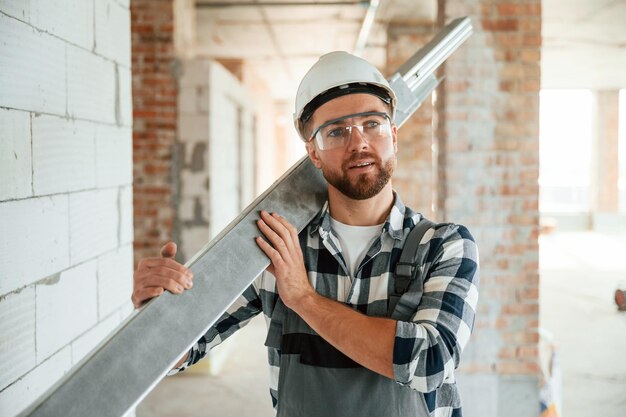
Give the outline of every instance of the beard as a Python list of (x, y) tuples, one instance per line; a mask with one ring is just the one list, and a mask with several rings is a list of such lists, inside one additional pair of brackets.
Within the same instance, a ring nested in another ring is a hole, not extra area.
[[(363, 152), (354, 155), (342, 164), (341, 172), (333, 171), (323, 166), (322, 171), (323, 175), (327, 182), (349, 198), (356, 200), (363, 200), (371, 198), (378, 194), (386, 185), (389, 181), (394, 171), (396, 163), (396, 159), (395, 155), (383, 162), (381, 159), (370, 153)], [(358, 160), (367, 158), (374, 159), (374, 165), (377, 169), (376, 172), (369, 172), (361, 174), (352, 179), (348, 175), (350, 170), (349, 166)]]

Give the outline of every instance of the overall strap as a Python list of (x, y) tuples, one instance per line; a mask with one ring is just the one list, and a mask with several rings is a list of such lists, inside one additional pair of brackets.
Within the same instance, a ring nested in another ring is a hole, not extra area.
[[(396, 309), (399, 300), (403, 294), (407, 291), (411, 282), (415, 279), (419, 280), (420, 285), (423, 285), (421, 274), (421, 268), (426, 252), (418, 260), (417, 255), (419, 245), (423, 237), (427, 230), (436, 225), (435, 223), (427, 219), (422, 218), (409, 233), (407, 237), (398, 262), (397, 262), (394, 274), (394, 291), (389, 297), (389, 301), (388, 316), (391, 317)], [(405, 317), (408, 312), (401, 311), (400, 317)]]

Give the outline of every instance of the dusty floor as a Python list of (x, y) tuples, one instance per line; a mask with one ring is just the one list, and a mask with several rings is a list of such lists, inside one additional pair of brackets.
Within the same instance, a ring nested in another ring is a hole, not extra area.
[[(541, 325), (552, 333), (559, 347), (559, 355), (562, 378), (562, 417), (622, 417), (626, 408), (626, 313), (617, 313), (613, 300), (613, 292), (618, 285), (626, 290), (626, 236), (614, 236), (589, 232), (569, 232), (542, 236), (540, 243), (541, 287)], [(268, 389), (268, 377), (264, 344), (265, 324), (262, 319), (256, 319), (250, 325), (236, 335), (237, 339), (227, 347), (227, 356), (219, 376), (181, 375), (164, 379), (136, 410), (137, 417), (273, 416)]]
[(218, 376), (191, 375), (184, 372), (174, 376), (164, 378), (137, 408), (136, 417), (241, 417), (252, 416), (265, 417), (275, 416), (271, 403), (269, 392), (269, 376), (267, 362), (267, 353), (264, 343), (266, 335), (266, 326), (262, 316), (257, 316), (243, 329), (232, 336), (223, 344), (214, 349), (216, 354), (225, 356)]
[(607, 235), (594, 233), (572, 232), (543, 236), (540, 241), (541, 289), (541, 325), (552, 332), (558, 345), (562, 376), (562, 387), (563, 417), (586, 417), (590, 416), (623, 417), (626, 413), (626, 312), (618, 312), (613, 300), (613, 295), (617, 286), (626, 290), (626, 236)]

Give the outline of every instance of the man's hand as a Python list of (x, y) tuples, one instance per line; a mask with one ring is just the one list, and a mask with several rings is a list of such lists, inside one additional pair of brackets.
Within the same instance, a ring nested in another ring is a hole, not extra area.
[(346, 355), (367, 368), (389, 378), (393, 378), (392, 354), (393, 350), (396, 322), (387, 318), (369, 317), (354, 310), (338, 302), (317, 294), (309, 282), (296, 229), (287, 220), (275, 213), (271, 215), (264, 211), (257, 223), (259, 228), (269, 241), (269, 244), (260, 237), (256, 239), (258, 245), (272, 261), (268, 269), (276, 278), (279, 295), (287, 307), (291, 308), (322, 337)]
[(140, 261), (137, 269), (134, 274), (134, 287), (131, 299), (135, 308), (138, 308), (146, 302), (151, 299), (162, 294), (165, 289), (175, 294), (180, 294), (186, 289), (191, 289), (193, 274), (189, 269), (174, 260), (177, 248), (175, 242), (167, 242), (161, 249), (161, 258), (145, 258)]
[(287, 307), (291, 307), (298, 304), (303, 297), (316, 293), (309, 283), (296, 228), (284, 218), (276, 213), (270, 214), (263, 210), (257, 224), (259, 229), (267, 239), (269, 243), (260, 236), (256, 238), (257, 244), (270, 259), (271, 263), (267, 270), (276, 277), (279, 295)]

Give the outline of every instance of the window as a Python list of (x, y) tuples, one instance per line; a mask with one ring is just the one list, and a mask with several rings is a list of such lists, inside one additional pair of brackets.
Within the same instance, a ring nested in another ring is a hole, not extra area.
[(619, 157), (619, 179), (617, 185), (619, 192), (619, 211), (626, 214), (626, 90), (620, 90), (619, 95), (619, 143), (618, 147)]
[(592, 93), (588, 90), (541, 90), (540, 98), (540, 211), (555, 213), (589, 212), (590, 208), (591, 153), (592, 139)]

